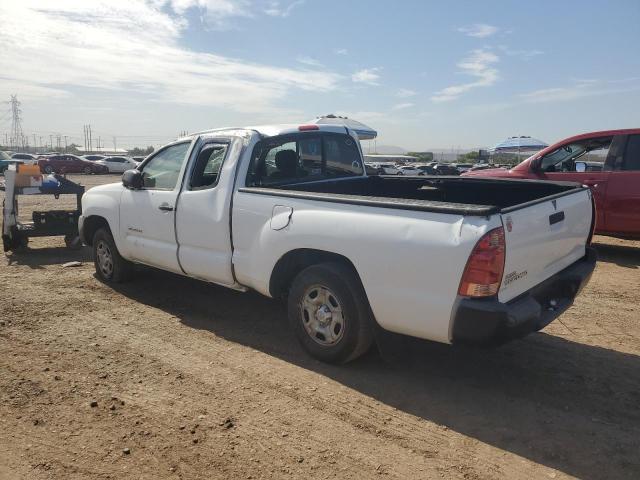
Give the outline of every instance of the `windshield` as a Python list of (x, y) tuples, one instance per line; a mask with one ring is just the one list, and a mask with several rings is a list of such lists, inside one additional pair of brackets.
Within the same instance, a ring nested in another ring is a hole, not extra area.
[(0, 151), (0, 160), (9, 160), (11, 158), (6, 152), (2, 151)]

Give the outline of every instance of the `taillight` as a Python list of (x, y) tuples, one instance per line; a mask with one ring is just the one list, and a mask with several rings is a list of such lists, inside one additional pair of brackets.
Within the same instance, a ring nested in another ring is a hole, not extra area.
[(483, 236), (475, 246), (467, 262), (458, 291), (458, 295), (470, 297), (487, 297), (497, 294), (503, 276), (505, 257), (505, 239), (503, 226), (490, 231)]
[(310, 131), (319, 130), (319, 126), (317, 125), (313, 125), (302, 125), (298, 127), (298, 130), (301, 131)]

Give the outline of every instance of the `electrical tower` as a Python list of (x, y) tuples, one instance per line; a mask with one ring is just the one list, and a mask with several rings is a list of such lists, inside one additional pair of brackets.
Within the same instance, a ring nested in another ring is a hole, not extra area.
[(20, 104), (17, 95), (11, 95), (11, 100), (10, 100), (12, 116), (12, 121), (10, 137), (11, 137), (11, 145), (16, 147), (17, 151), (21, 145), (24, 149), (24, 140), (22, 128), (22, 124)]

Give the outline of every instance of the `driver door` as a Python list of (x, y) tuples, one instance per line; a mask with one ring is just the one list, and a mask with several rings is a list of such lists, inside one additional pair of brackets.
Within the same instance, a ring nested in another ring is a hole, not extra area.
[(157, 267), (178, 273), (182, 273), (177, 255), (177, 244), (175, 230), (175, 207), (180, 188), (180, 180), (191, 142), (187, 141), (171, 145), (161, 150), (142, 166), (143, 187), (137, 190), (125, 189), (122, 195), (120, 205), (120, 237), (124, 241), (118, 246), (126, 257), (137, 262)]

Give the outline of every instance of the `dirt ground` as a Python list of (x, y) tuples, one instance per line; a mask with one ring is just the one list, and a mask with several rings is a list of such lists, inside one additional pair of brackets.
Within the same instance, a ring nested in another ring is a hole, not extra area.
[[(533, 478), (640, 479), (640, 243), (596, 237), (600, 260), (592, 281), (568, 312), (542, 332), (494, 350), (465, 350), (418, 341), (411, 343), (411, 359), (395, 365), (386, 364), (375, 350), (347, 366), (330, 366), (314, 361), (303, 352), (288, 328), (281, 304), (253, 293), (244, 294), (142, 267), (131, 282), (113, 289), (95, 279), (90, 249), (68, 250), (61, 238), (35, 239), (26, 253), (9, 254), (0, 260), (0, 479), (42, 479), (387, 478), (529, 479)], [(26, 217), (31, 210), (74, 205), (72, 199), (32, 198), (24, 200)], [(76, 176), (88, 186), (118, 178)], [(61, 264), (76, 259), (82, 266), (66, 268)]]

